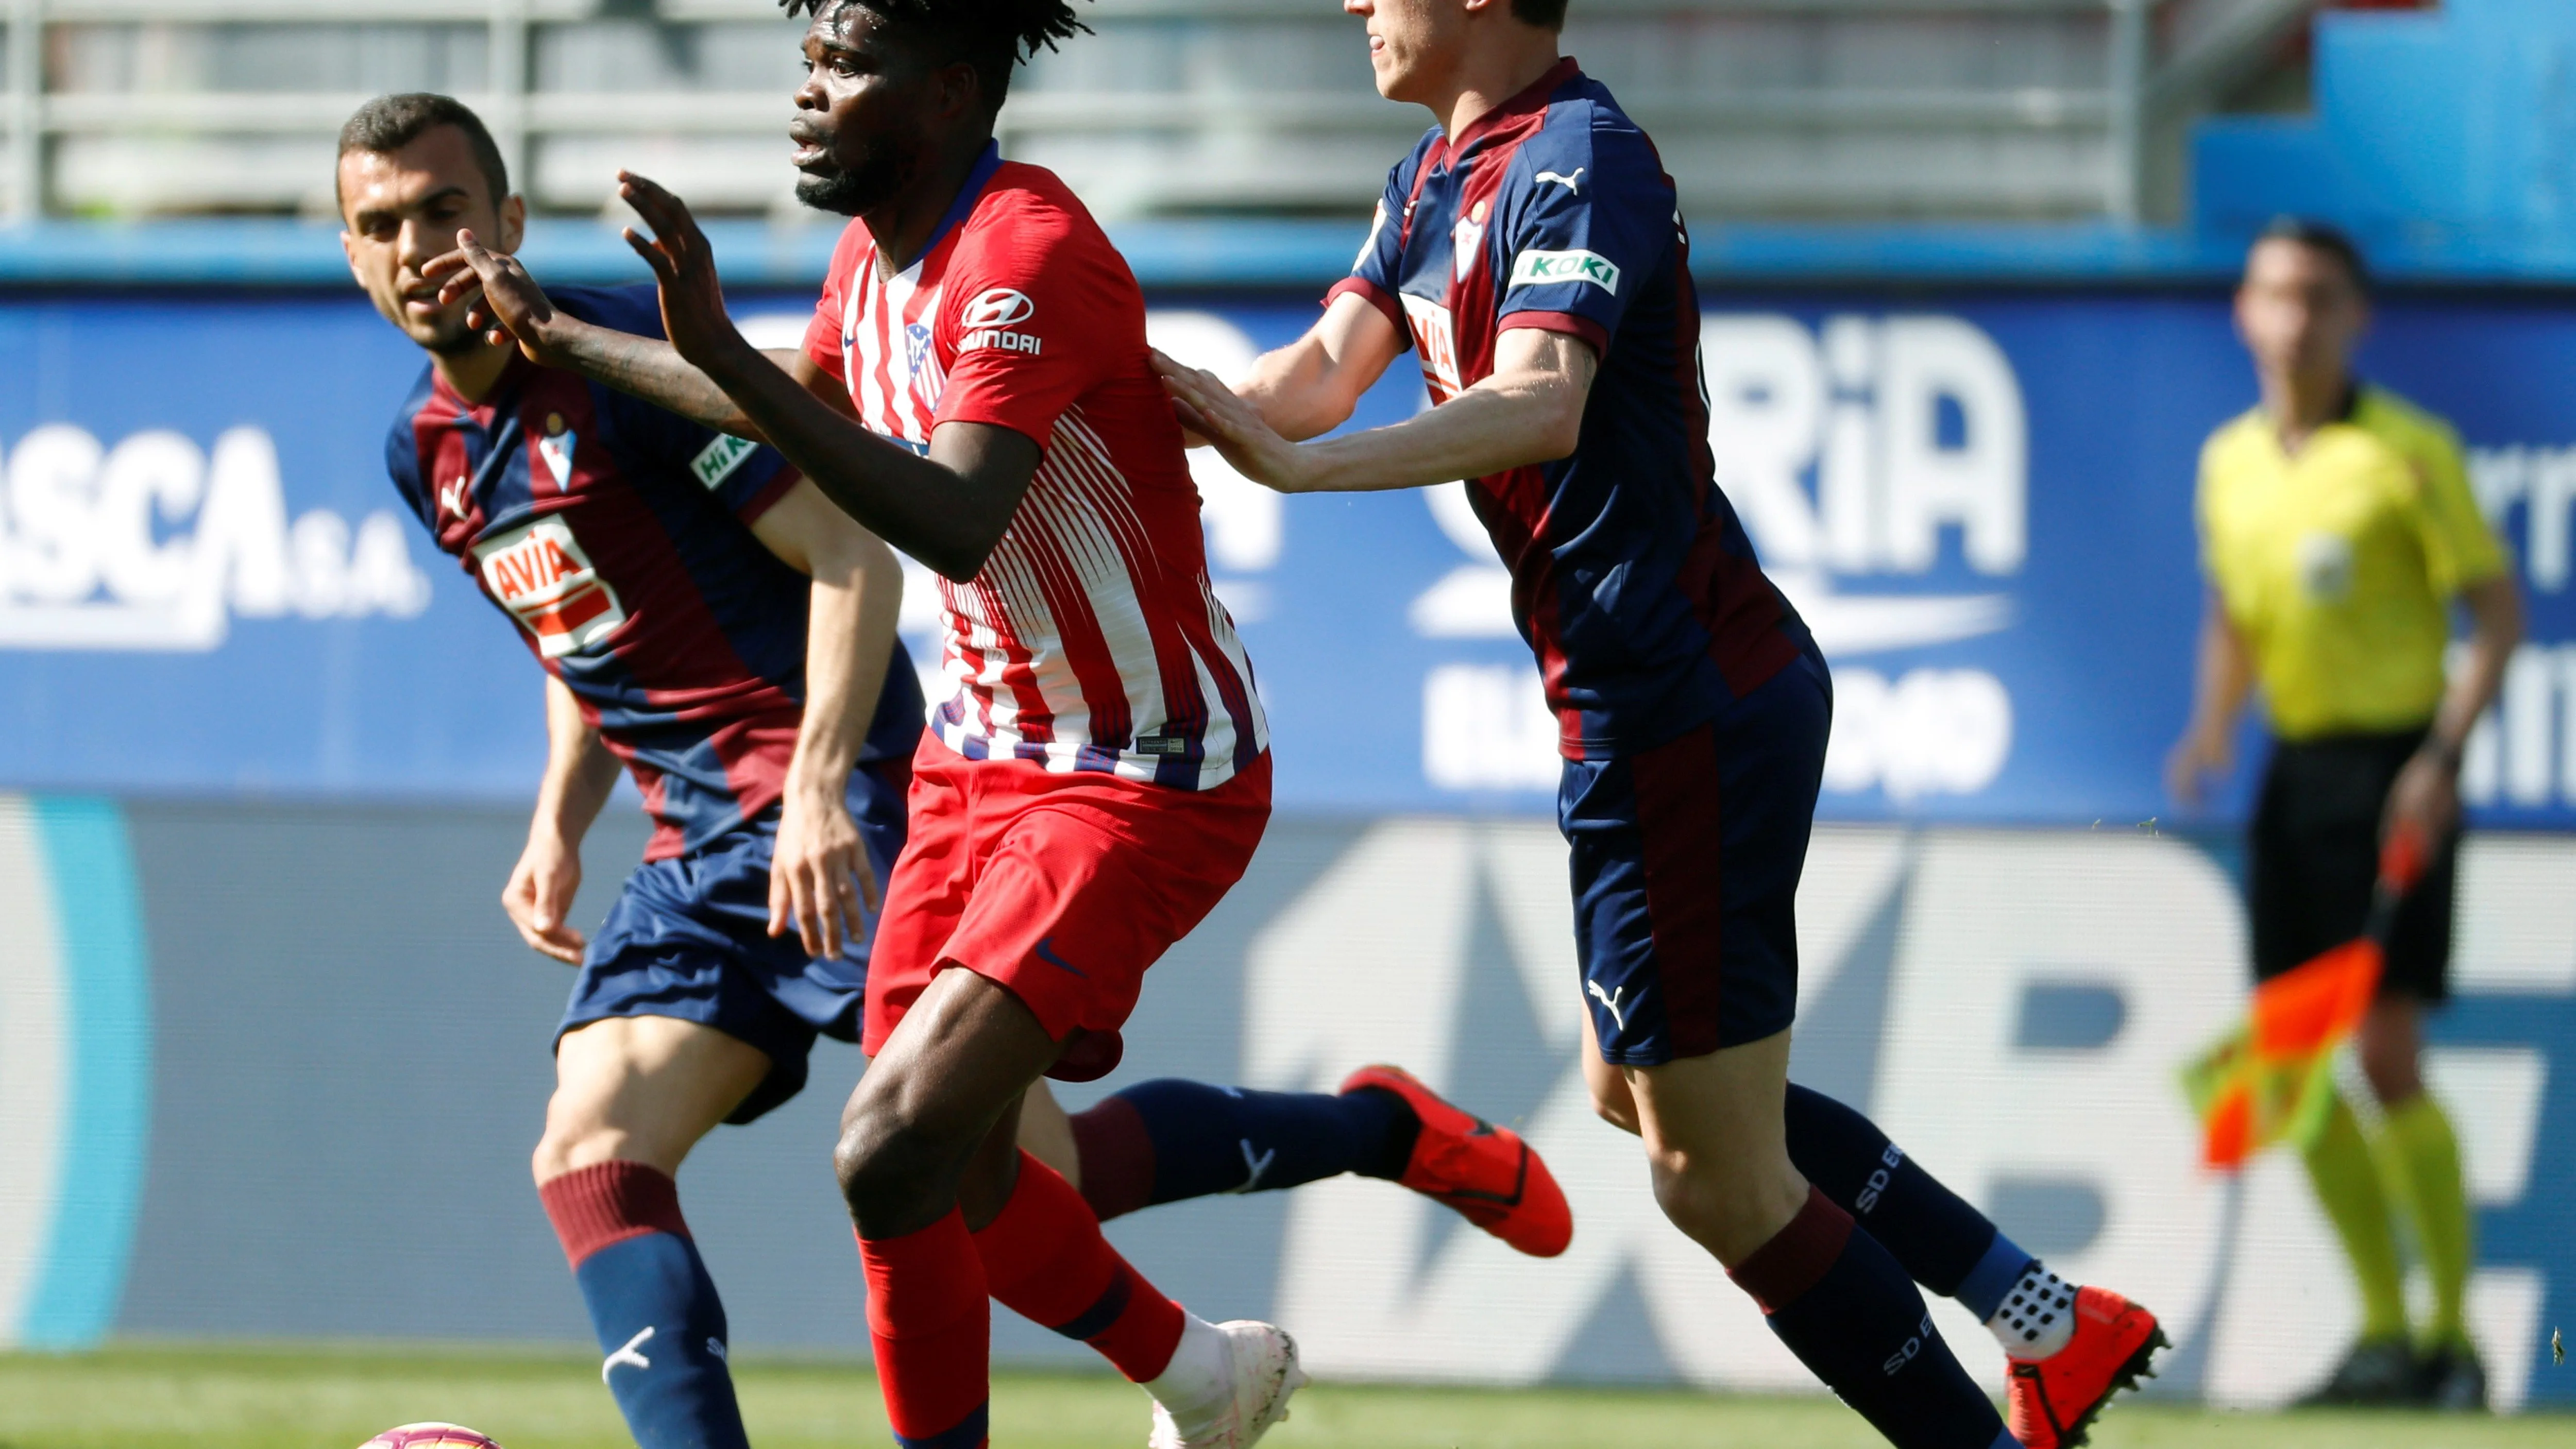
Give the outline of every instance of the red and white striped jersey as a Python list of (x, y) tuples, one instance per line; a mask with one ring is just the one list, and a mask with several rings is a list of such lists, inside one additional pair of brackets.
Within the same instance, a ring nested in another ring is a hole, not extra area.
[(908, 269), (883, 278), (871, 233), (855, 218), (841, 237), (804, 345), (817, 364), (843, 381), (866, 426), (922, 452), (941, 422), (1006, 426), (1042, 445), (1040, 468), (996, 548), (973, 581), (942, 580), (944, 673), (953, 688), (930, 712), (931, 730), (964, 757), (1036, 759), (1055, 771), (1093, 770), (1189, 790), (1219, 785), (1267, 749), (1267, 729), (1247, 655), (1207, 576), (1197, 497), (1168, 400), (1149, 367), (1141, 289), (1090, 214), (1054, 174), (985, 153), (927, 250)]

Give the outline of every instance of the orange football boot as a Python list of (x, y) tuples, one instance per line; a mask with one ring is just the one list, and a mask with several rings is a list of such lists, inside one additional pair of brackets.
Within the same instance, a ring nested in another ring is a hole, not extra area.
[(2076, 1292), (2074, 1333), (2063, 1349), (2043, 1360), (2008, 1359), (2008, 1427), (2025, 1449), (2065, 1449), (2085, 1443), (2091, 1424), (2115, 1393), (2136, 1387), (2140, 1377), (2152, 1377), (2151, 1358), (2170, 1343), (2152, 1312), (2105, 1289), (2084, 1286)]
[(1421, 1126), (1400, 1184), (1445, 1204), (1517, 1250), (1539, 1258), (1560, 1255), (1570, 1243), (1573, 1226), (1567, 1199), (1540, 1157), (1512, 1130), (1489, 1123), (1446, 1102), (1411, 1074), (1393, 1066), (1373, 1065), (1352, 1073), (1339, 1087), (1342, 1094), (1370, 1087), (1393, 1093), (1408, 1104)]

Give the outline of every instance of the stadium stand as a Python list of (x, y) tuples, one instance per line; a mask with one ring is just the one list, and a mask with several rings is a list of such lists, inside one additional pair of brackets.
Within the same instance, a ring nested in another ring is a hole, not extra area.
[[(595, 211), (607, 201), (608, 150), (646, 132), (659, 175), (712, 210), (794, 215), (772, 157), (794, 50), (766, 0), (8, 0), (5, 99), (0, 101), (9, 217), (330, 212), (317, 184), (336, 124), (366, 95), (399, 88), (453, 91), (493, 118), (540, 211)], [(1660, 138), (1694, 219), (2176, 219), (2189, 124), (2278, 63), (2318, 0), (1589, 0), (1575, 7), (1567, 43)], [(1350, 60), (1350, 24), (1335, 7), (1278, 0), (1099, 0), (1088, 9), (1098, 40), (1041, 60), (1002, 118), (1011, 153), (1061, 170), (1108, 216), (1349, 211), (1419, 126), (1408, 111), (1375, 98)]]

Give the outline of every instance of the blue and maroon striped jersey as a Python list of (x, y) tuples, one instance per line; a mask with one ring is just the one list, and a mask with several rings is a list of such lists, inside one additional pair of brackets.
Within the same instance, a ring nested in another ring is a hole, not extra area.
[(1523, 326), (1580, 336), (1600, 357), (1574, 454), (1564, 459), (1472, 480), (1469, 497), (1512, 574), (1516, 622), (1535, 652), (1566, 758), (1605, 758), (1651, 747), (1693, 728), (1782, 668), (1807, 642), (1805, 625), (1760, 569), (1749, 540), (1714, 478), (1699, 360), (1699, 312), (1674, 186), (1646, 135), (1567, 57), (1530, 87), (1449, 139), (1436, 126), (1392, 172), (1354, 271), (1327, 296), (1353, 291), (1377, 306), (1416, 347), (1432, 401), (1442, 403), (1491, 374), (1501, 333)]
[[(443, 551), (455, 557), (518, 628), (544, 667), (569, 686), (609, 747), (628, 767), (656, 824), (646, 859), (678, 857), (770, 809), (779, 797), (802, 717), (810, 584), (760, 542), (749, 525), (801, 478), (774, 450), (715, 432), (628, 395), (519, 357), (484, 403), (469, 403), (426, 367), (390, 430), (386, 463), (394, 483)], [(925, 718), (915, 672), (898, 643), (861, 760), (909, 759)], [(567, 314), (617, 330), (659, 338), (662, 327), (654, 288), (562, 289), (549, 296)]]

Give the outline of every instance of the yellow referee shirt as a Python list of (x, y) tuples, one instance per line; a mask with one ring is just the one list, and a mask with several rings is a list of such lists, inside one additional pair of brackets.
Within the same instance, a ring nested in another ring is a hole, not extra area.
[(2504, 549), (2483, 519), (2469, 488), (2461, 445), (2449, 425), (2382, 389), (2361, 388), (2343, 418), (2318, 429), (2295, 455), (2284, 451), (2274, 426), (2258, 407), (2213, 433), (2201, 454), (2197, 509), (2205, 570), (2232, 621), (2252, 650), (2275, 731), (2290, 741), (2353, 732), (2389, 732), (2423, 726), (2434, 716), (2444, 688), (2450, 600), (2462, 587), (2497, 576), (2508, 567)]

